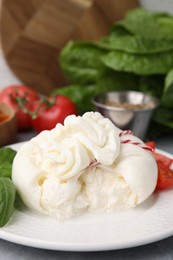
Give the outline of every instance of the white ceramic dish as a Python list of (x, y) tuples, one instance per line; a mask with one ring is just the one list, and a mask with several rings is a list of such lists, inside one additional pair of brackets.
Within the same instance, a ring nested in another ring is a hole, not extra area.
[[(7, 225), (0, 229), (0, 238), (9, 241), (19, 244), (38, 248), (42, 248), (52, 250), (75, 251), (92, 251), (113, 250), (138, 246), (143, 245), (160, 240), (173, 235), (173, 188), (153, 195), (144, 203), (134, 209), (118, 212), (112, 214), (96, 213), (87, 213), (64, 222), (59, 222), (55, 219), (52, 219), (43, 215), (38, 214), (29, 210), (25, 210), (22, 212), (16, 211)], [(21, 145), (21, 143), (10, 146), (14, 149), (18, 149)], [(159, 150), (160, 153), (165, 154), (170, 157), (172, 157), (172, 155)]]

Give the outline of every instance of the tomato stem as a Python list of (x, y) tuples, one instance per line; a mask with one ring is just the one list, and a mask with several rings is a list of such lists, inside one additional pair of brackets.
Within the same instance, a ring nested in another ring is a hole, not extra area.
[(56, 101), (56, 98), (52, 96), (51, 99), (50, 99), (45, 98), (44, 101), (45, 105), (46, 103), (46, 107), (50, 107), (54, 105)]
[(27, 102), (28, 103), (26, 98), (28, 94), (28, 92), (26, 92), (24, 96), (19, 96), (19, 94), (17, 90), (16, 91), (16, 95), (15, 99), (11, 94), (10, 97), (17, 105), (18, 103), (19, 108), (23, 110), (26, 114), (28, 114), (33, 118), (31, 119), (36, 119), (38, 115), (38, 113), (40, 109), (43, 104), (45, 105), (44, 108), (50, 107), (54, 105), (56, 101), (56, 99), (55, 97), (51, 97), (51, 99), (48, 99), (48, 98), (44, 96), (40, 96), (40, 100), (37, 107), (36, 107), (35, 111), (30, 111), (26, 106)]

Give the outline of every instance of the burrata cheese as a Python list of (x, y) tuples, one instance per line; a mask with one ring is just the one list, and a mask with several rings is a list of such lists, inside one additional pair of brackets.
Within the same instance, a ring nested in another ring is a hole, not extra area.
[[(73, 216), (78, 215), (87, 210), (112, 212), (118, 208), (133, 207), (139, 204), (148, 198), (153, 192), (155, 188), (157, 180), (157, 166), (154, 158), (151, 152), (144, 149), (145, 144), (141, 140), (130, 133), (125, 134), (108, 119), (103, 117), (99, 112), (88, 112), (81, 116), (70, 115), (66, 118), (63, 125), (59, 124), (53, 129), (49, 131), (43, 131), (20, 148), (13, 162), (12, 179), (25, 204), (32, 209), (61, 219), (65, 219)], [(138, 145), (133, 144), (138, 142)]]

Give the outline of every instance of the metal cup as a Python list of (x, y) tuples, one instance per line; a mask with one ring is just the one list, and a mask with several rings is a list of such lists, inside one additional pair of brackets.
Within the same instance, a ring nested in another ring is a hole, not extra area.
[[(141, 92), (133, 91), (122, 91), (118, 92), (114, 91), (115, 92), (109, 92), (100, 94), (94, 97), (92, 101), (95, 106), (96, 110), (102, 114), (103, 116), (108, 118), (118, 127), (123, 130), (130, 130), (137, 136), (141, 139), (144, 139), (146, 135), (149, 126), (150, 120), (154, 110), (158, 107), (160, 103), (157, 98), (146, 94)], [(120, 104), (119, 106), (108, 105), (111, 103)], [(125, 103), (127, 107), (122, 107)], [(140, 108), (137, 106), (140, 105)]]

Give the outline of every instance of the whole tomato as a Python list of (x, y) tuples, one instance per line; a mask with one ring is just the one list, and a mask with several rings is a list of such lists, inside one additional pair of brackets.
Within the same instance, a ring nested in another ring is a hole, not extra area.
[(0, 102), (6, 103), (10, 105), (16, 112), (18, 129), (21, 130), (26, 130), (30, 128), (31, 128), (31, 123), (30, 116), (28, 112), (32, 103), (32, 102), (40, 100), (39, 96), (36, 91), (32, 90), (30, 87), (23, 85), (12, 85), (3, 89), (0, 93)]
[(68, 97), (61, 95), (59, 95), (55, 97), (49, 97), (41, 102), (34, 102), (33, 105), (32, 109), (35, 113), (35, 115), (31, 120), (32, 125), (36, 132), (40, 132), (44, 130), (50, 130), (55, 127), (57, 123), (59, 123), (63, 124), (65, 118), (69, 115), (73, 114), (77, 115), (77, 110), (75, 105)]

